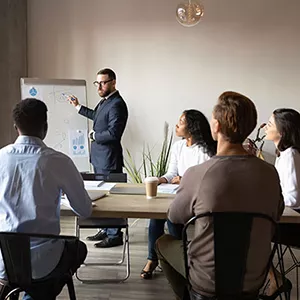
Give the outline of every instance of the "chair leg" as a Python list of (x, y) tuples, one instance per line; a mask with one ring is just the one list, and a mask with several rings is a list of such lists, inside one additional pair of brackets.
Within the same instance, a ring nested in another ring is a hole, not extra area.
[(15, 293), (10, 296), (10, 300), (18, 300), (19, 298), (19, 293), (17, 293), (19, 292)]
[[(286, 248), (288, 251), (291, 257), (293, 262), (292, 266), (289, 267), (285, 272), (286, 275), (295, 269), (296, 269), (296, 299), (299, 299), (299, 272), (300, 262), (298, 260), (291, 247), (287, 246)], [(287, 296), (286, 294), (286, 299), (289, 298), (288, 294)], [(289, 294), (290, 296), (290, 293)]]
[(72, 300), (76, 300), (75, 288), (74, 287), (73, 279), (71, 276), (67, 283), (68, 290), (69, 294), (69, 299)]
[(126, 276), (123, 281), (127, 280), (129, 278), (130, 274), (130, 258), (129, 241), (129, 231), (127, 226), (125, 234), (125, 241), (127, 253), (127, 261)]
[[(130, 265), (129, 244), (129, 231), (127, 226), (125, 233), (125, 239), (123, 248), (122, 252), (122, 258), (119, 262), (113, 263), (87, 263), (82, 265), (86, 267), (91, 266), (98, 266), (96, 267), (105, 266), (117, 266), (123, 264), (125, 260), (125, 258), (127, 259), (126, 266), (126, 273), (125, 277), (116, 279), (86, 279), (79, 277), (78, 273), (79, 269), (75, 272), (75, 277), (82, 283), (94, 284), (97, 283), (116, 283), (123, 282), (129, 278), (130, 274)], [(127, 250), (127, 254), (126, 256), (126, 252)]]
[(6, 295), (7, 296), (3, 299), (6, 300), (8, 299), (13, 300), (18, 300), (19, 298), (19, 294), (20, 288), (17, 288), (12, 290)]
[(78, 217), (75, 217), (75, 236), (79, 238), (80, 240), (80, 229), (78, 223)]
[(296, 268), (296, 287), (297, 299), (299, 299), (299, 276), (298, 265)]

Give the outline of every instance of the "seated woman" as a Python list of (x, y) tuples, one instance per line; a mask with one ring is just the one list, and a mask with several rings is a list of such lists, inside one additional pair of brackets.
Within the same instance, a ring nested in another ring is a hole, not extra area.
[[(175, 142), (171, 149), (171, 155), (170, 162), (167, 173), (163, 176), (159, 178), (159, 183), (168, 183), (179, 184), (182, 176), (189, 167), (205, 162), (216, 153), (216, 144), (211, 135), (209, 123), (204, 115), (199, 110), (185, 110), (181, 116), (177, 125), (176, 126), (176, 136), (182, 137), (182, 140)], [(158, 264), (158, 259), (155, 250), (155, 243), (158, 238), (164, 234), (164, 225), (167, 220), (159, 219), (151, 219), (150, 221), (148, 233), (148, 261), (141, 273), (141, 278), (148, 279), (152, 278), (152, 274)], [(174, 226), (168, 223), (170, 233), (175, 236), (180, 235)]]
[(296, 111), (292, 109), (276, 109), (265, 127), (265, 131), (266, 135), (264, 139), (273, 141), (277, 150), (278, 155), (276, 159), (275, 166), (279, 174), (282, 191), (284, 199), (285, 205), (296, 209), (300, 209), (300, 114)]
[[(274, 142), (277, 151), (277, 156), (275, 166), (279, 175), (281, 187), (285, 205), (299, 211), (300, 205), (300, 114), (296, 110), (283, 108), (275, 110), (269, 120), (265, 127), (266, 139)], [(280, 224), (280, 243), (283, 244), (293, 246), (300, 246), (300, 241), (299, 236), (300, 232), (300, 228), (299, 224)], [(277, 289), (277, 285), (274, 276), (274, 274), (270, 273), (270, 284), (266, 295), (273, 295)], [(279, 277), (280, 284), (282, 284), (281, 278)]]

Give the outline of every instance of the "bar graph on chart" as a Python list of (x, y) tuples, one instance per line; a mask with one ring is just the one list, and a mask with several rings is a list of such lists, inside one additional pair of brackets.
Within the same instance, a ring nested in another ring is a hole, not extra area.
[(79, 156), (83, 157), (84, 156), (88, 156), (88, 150), (87, 135), (87, 131), (85, 130), (70, 130), (69, 134), (70, 134), (69, 140), (70, 142), (70, 152), (72, 156)]

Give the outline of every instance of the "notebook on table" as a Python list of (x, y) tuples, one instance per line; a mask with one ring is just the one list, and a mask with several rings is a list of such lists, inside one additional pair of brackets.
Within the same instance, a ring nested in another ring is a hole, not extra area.
[(145, 187), (121, 187), (115, 186), (110, 190), (110, 194), (120, 194), (137, 195), (146, 195)]
[(100, 187), (104, 184), (104, 181), (93, 180), (89, 181), (90, 180), (85, 180), (84, 183), (84, 185), (86, 189)]
[(100, 191), (90, 191), (88, 190), (87, 192), (92, 201), (95, 201), (100, 199), (106, 196), (106, 192)]
[[(94, 206), (97, 204), (93, 203), (93, 202), (102, 198), (106, 196), (106, 192), (100, 191), (87, 191), (88, 194), (91, 199), (93, 207)], [(63, 205), (69, 208), (71, 208), (71, 207), (66, 195), (63, 195), (61, 198), (61, 205)]]

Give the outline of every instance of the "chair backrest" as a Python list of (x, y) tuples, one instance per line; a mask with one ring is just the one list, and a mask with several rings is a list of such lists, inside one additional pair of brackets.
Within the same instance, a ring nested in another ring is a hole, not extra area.
[[(185, 265), (186, 277), (189, 280), (189, 272), (187, 248), (188, 248), (187, 234), (187, 230), (190, 225), (195, 223), (196, 220), (200, 218), (208, 217), (212, 218), (214, 237), (214, 249), (215, 271), (215, 293), (217, 297), (233, 297), (233, 299), (237, 299), (242, 296), (244, 279), (246, 272), (247, 259), (253, 222), (257, 218), (267, 220), (270, 224), (270, 229), (275, 231), (277, 224), (272, 218), (267, 215), (258, 213), (230, 212), (210, 212), (195, 216), (186, 223), (183, 230), (183, 238)], [(265, 265), (265, 276), (266, 276), (275, 252), (275, 247), (274, 247), (268, 260)], [(271, 241), (272, 235), (269, 241), (271, 249)]]
[(30, 242), (31, 238), (54, 239), (74, 240), (79, 238), (72, 236), (61, 236), (42, 234), (31, 234), (11, 232), (0, 232), (0, 245), (1, 251), (9, 285), (14, 286), (20, 287), (23, 289), (31, 285), (32, 281), (31, 255), (30, 248)]
[(81, 173), (83, 180), (102, 180), (106, 182), (127, 182), (127, 174), (125, 173), (112, 173), (108, 174), (90, 173)]
[(0, 232), (0, 246), (3, 259), (8, 280), (11, 285), (30, 286), (32, 279), (31, 259), (30, 248), (30, 237), (25, 235), (19, 235), (15, 233), (6, 233)]

